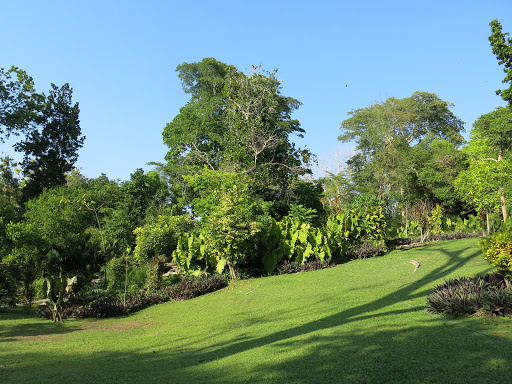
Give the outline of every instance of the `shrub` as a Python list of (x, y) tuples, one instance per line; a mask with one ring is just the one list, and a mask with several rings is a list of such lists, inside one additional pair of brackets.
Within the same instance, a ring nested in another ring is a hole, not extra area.
[(17, 289), (16, 284), (14, 280), (10, 274), (7, 268), (0, 264), (0, 310), (4, 304), (5, 305), (14, 306), (16, 301), (16, 295)]
[(179, 301), (188, 299), (202, 295), (219, 289), (227, 285), (228, 280), (226, 276), (218, 274), (208, 276), (207, 275), (191, 278), (185, 278), (178, 283), (172, 286), (168, 290), (168, 294), (170, 299)]
[[(72, 316), (79, 318), (105, 318), (119, 316), (138, 311), (150, 306), (156, 304), (172, 300), (178, 301), (193, 298), (219, 289), (227, 285), (228, 280), (226, 276), (216, 274), (208, 276), (206, 275), (194, 278), (186, 278), (168, 288), (164, 288), (158, 291), (149, 293), (142, 291), (127, 297), (126, 301), (122, 298), (111, 296), (107, 296), (101, 297), (91, 302), (63, 313), (62, 319)], [(41, 308), (38, 314), (42, 317), (51, 318), (51, 312), (45, 308)]]
[(302, 264), (296, 261), (290, 261), (286, 260), (280, 264), (277, 268), (278, 274), (289, 274), (309, 271), (327, 268), (332, 266), (331, 259), (326, 259), (322, 260), (318, 259)]
[(348, 249), (343, 257), (343, 261), (349, 261), (355, 259), (363, 259), (371, 257), (381, 256), (385, 254), (387, 250), (385, 246), (367, 246), (365, 247), (360, 247)]
[(499, 272), (505, 276), (508, 280), (512, 278), (512, 229), (507, 229), (493, 235), (487, 239), (481, 240), (479, 244), (484, 253), (484, 259), (497, 268)]
[(499, 274), (494, 273), (483, 276), (479, 276), (472, 278), (463, 277), (463, 278), (449, 280), (431, 290), (427, 300), (427, 307), (429, 311), (436, 313), (459, 316), (462, 315), (470, 315), (484, 313), (498, 315), (503, 315), (512, 312), (512, 291), (507, 287), (503, 276)]

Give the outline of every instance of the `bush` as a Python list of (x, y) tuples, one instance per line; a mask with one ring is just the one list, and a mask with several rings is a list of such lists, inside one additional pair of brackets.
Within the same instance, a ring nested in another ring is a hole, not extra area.
[(218, 274), (208, 276), (208, 274), (193, 278), (185, 278), (178, 283), (172, 286), (168, 290), (169, 298), (173, 300), (181, 301), (202, 295), (219, 289), (227, 285), (228, 281), (226, 276)]
[(463, 278), (449, 280), (431, 290), (427, 299), (427, 307), (429, 311), (436, 313), (459, 316), (463, 315), (484, 314), (503, 315), (512, 312), (512, 292), (507, 286), (504, 277), (496, 273), (480, 276), (472, 278), (463, 277)]
[(484, 259), (497, 268), (499, 272), (505, 276), (508, 280), (512, 278), (512, 229), (507, 229), (493, 235), (489, 238), (480, 241), (479, 244), (484, 253)]
[(9, 272), (8, 268), (0, 264), (0, 311), (2, 306), (6, 305), (11, 306), (15, 306), (17, 289), (15, 280), (14, 280)]
[(278, 274), (289, 274), (309, 271), (327, 268), (332, 266), (331, 259), (324, 259), (323, 261), (317, 258), (318, 259), (302, 264), (296, 261), (290, 261), (286, 260), (277, 267)]
[[(77, 318), (105, 318), (119, 316), (138, 311), (155, 304), (173, 300), (179, 301), (188, 299), (202, 295), (219, 289), (227, 285), (228, 280), (226, 276), (215, 274), (209, 276), (205, 275), (194, 278), (186, 278), (168, 288), (164, 288), (158, 291), (149, 293), (144, 291), (141, 291), (126, 298), (126, 302), (121, 298), (110, 295), (102, 297), (74, 309), (67, 309), (62, 315), (63, 319), (73, 316)], [(39, 316), (46, 318), (51, 318), (51, 311), (44, 306), (39, 309)]]
[(360, 247), (348, 249), (344, 255), (343, 258), (344, 261), (348, 261), (356, 259), (363, 259), (371, 257), (381, 256), (385, 254), (387, 250), (385, 246), (369, 246), (365, 247)]

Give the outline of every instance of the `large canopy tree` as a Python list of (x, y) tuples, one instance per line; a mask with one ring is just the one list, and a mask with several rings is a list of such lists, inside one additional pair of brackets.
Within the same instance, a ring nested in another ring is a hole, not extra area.
[(417, 193), (418, 185), (417, 180), (419, 172), (415, 154), (421, 144), (421, 150), (428, 150), (435, 139), (442, 139), (459, 146), (462, 142), (463, 122), (450, 111), (451, 104), (440, 99), (436, 94), (425, 92), (415, 92), (412, 96), (402, 99), (390, 98), (382, 103), (349, 112), (350, 118), (342, 122), (341, 127), (342, 133), (338, 139), (343, 142), (356, 141), (358, 153), (347, 162), (354, 172), (354, 179), (361, 192), (372, 192), (381, 197), (390, 197), (394, 199), (407, 199), (409, 195)]
[(177, 67), (184, 91), (192, 96), (190, 101), (180, 109), (180, 113), (165, 128), (163, 133), (164, 141), (170, 149), (166, 157), (167, 163), (166, 169), (175, 193), (183, 196), (184, 185), (182, 175), (194, 175), (205, 167), (218, 171), (245, 173), (252, 179), (251, 190), (265, 200), (276, 202), (275, 210), (283, 212), (299, 175), (309, 172), (306, 165), (311, 155), (307, 150), (296, 149), (289, 136), (296, 133), (300, 137), (304, 132), (298, 121), (291, 118), (291, 113), (301, 105), (296, 99), (281, 95), (281, 83), (276, 76), (276, 72), (264, 72), (258, 67), (253, 67), (251, 74), (247, 75), (235, 68), (211, 58), (207, 58), (197, 63), (185, 63)]

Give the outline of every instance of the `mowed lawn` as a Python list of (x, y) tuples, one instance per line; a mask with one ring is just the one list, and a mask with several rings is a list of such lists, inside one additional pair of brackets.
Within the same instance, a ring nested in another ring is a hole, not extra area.
[[(446, 279), (481, 274), (492, 270), (482, 258), (477, 238), (443, 242), (407, 251), (395, 251), (383, 257), (355, 261), (325, 270), (234, 282), (223, 290), (184, 302), (161, 304), (123, 318), (99, 320), (69, 320), (59, 324), (25, 315), (18, 309), (0, 313), (0, 383), (334, 383), (512, 383), (512, 322), (511, 318), (477, 317), (451, 319), (434, 317), (424, 312), (428, 290)], [(413, 259), (421, 263), (421, 267), (414, 273)]]

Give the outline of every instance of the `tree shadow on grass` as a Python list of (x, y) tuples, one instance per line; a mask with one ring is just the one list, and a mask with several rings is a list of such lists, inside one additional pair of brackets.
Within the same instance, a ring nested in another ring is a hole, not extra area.
[[(151, 382), (190, 383), (236, 383), (240, 382), (313, 383), (509, 383), (512, 370), (510, 359), (512, 355), (512, 344), (506, 339), (480, 333), (432, 318), (401, 302), (425, 297), (433, 282), (449, 276), (462, 266), (480, 255), (479, 251), (469, 247), (458, 251), (442, 251), (448, 260), (417, 280), (398, 287), (379, 298), (319, 319), (256, 337), (250, 333), (242, 333), (228, 341), (205, 343), (179, 349), (169, 345), (155, 345), (154, 353), (143, 350), (121, 351), (99, 351), (91, 355), (77, 357), (65, 363), (65, 377), (77, 382), (135, 382), (145, 378)], [(40, 365), (38, 383), (50, 382), (52, 370)], [(14, 369), (7, 364), (2, 376), (10, 380), (15, 377)], [(415, 313), (412, 324), (402, 321), (403, 314)], [(52, 364), (59, 364), (60, 358), (56, 357)], [(91, 371), (85, 367), (95, 367)]]
[(32, 312), (28, 313), (24, 312), (20, 306), (13, 308), (7, 308), (4, 312), (0, 313), (0, 343), (12, 341), (25, 340), (28, 338), (48, 339), (52, 337), (57, 337), (80, 329), (68, 323), (54, 323), (45, 319), (38, 319), (36, 313)]
[[(211, 355), (200, 350), (185, 352), (168, 349), (117, 351), (99, 351), (85, 356), (78, 354), (72, 357), (62, 354), (43, 358), (36, 353), (13, 354), (0, 361), (0, 371), (3, 383), (54, 383), (59, 377), (73, 383), (213, 383), (295, 383), (299, 384), (318, 383), (448, 383), (452, 384), (491, 383), (510, 383), (512, 346), (510, 342), (493, 338), (441, 323), (432, 324), (430, 319), (423, 324), (403, 328), (399, 330), (375, 328), (367, 328), (363, 331), (343, 332), (327, 335), (312, 332), (306, 339), (280, 338), (251, 355), (239, 345), (231, 347), (231, 357)], [(30, 371), (19, 367), (21, 358), (37, 361)], [(294, 354), (299, 349), (302, 353)]]

